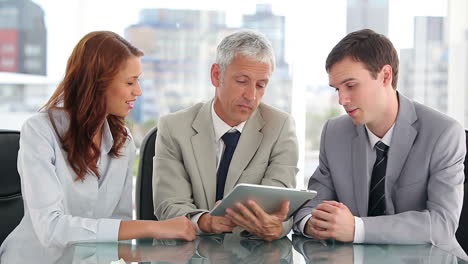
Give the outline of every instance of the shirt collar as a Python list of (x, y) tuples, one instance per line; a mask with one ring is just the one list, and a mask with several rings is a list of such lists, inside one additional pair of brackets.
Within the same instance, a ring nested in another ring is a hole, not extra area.
[(375, 144), (379, 141), (381, 141), (386, 145), (389, 147), (390, 147), (392, 137), (393, 133), (393, 128), (394, 130), (395, 123), (393, 123), (393, 124), (389, 130), (386, 133), (383, 138), (380, 138), (373, 133), (371, 131), (365, 124), (365, 126), (367, 133), (369, 142), (372, 149), (374, 149)]
[(241, 134), (246, 122), (247, 121), (244, 121), (238, 125), (233, 127), (230, 126), (223, 121), (217, 114), (214, 109), (214, 101), (213, 99), (211, 107), (211, 111), (214, 129), (215, 137), (216, 142), (218, 142), (225, 133), (232, 130), (233, 131), (238, 130)]

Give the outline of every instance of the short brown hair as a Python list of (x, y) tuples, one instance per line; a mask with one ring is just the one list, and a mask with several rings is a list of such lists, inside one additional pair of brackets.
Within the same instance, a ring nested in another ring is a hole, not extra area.
[(373, 78), (376, 78), (382, 67), (388, 64), (392, 67), (393, 72), (392, 79), (392, 86), (395, 90), (397, 88), (399, 61), (397, 52), (390, 40), (386, 36), (377, 33), (369, 29), (363, 29), (348, 34), (335, 46), (329, 54), (326, 61), (326, 71), (329, 72), (332, 66), (346, 57), (350, 57), (357, 61), (364, 63)]
[[(64, 78), (43, 108), (48, 110), (56, 108), (63, 109), (69, 114), (70, 124), (67, 132), (61, 137), (62, 145), (67, 154), (68, 161), (76, 174), (78, 179), (83, 180), (86, 173), (92, 172), (99, 178), (99, 172), (96, 164), (100, 156), (100, 148), (93, 141), (93, 137), (107, 118), (114, 142), (109, 154), (113, 158), (120, 156), (120, 151), (127, 140), (128, 134), (125, 125), (124, 118), (112, 115), (106, 116), (107, 107), (105, 93), (110, 84), (125, 64), (128, 59), (134, 56), (139, 57), (144, 55), (142, 51), (114, 32), (106, 31), (97, 31), (89, 33), (82, 38), (75, 47), (68, 61)], [(54, 122), (51, 116), (49, 110), (50, 122)]]

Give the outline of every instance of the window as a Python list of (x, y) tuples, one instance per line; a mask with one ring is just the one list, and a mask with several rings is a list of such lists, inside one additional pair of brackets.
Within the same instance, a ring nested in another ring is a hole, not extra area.
[(10, 68), (14, 67), (15, 63), (15, 60), (12, 58), (4, 57), (2, 58), (1, 58), (0, 62), (1, 68)]
[(15, 52), (15, 45), (10, 43), (4, 43), (1, 47), (1, 53), (4, 54), (11, 54)]
[[(43, 0), (28, 0), (32, 5), (15, 6), (15, 1), (0, 4), (0, 28), (11, 27), (18, 28), (18, 38), (14, 38), (0, 30), (0, 54), (21, 53), (19, 57), (0, 56), (0, 67), (13, 67), (19, 59), (16, 72), (32, 74), (39, 68), (47, 67), (47, 85), (39, 86), (49, 95), (63, 76), (67, 59), (77, 41), (87, 32), (102, 29), (115, 31), (143, 50), (146, 55), (143, 59), (144, 76), (141, 81), (144, 93), (133, 113), (129, 118), (135, 139), (141, 139), (149, 128), (143, 124), (154, 124), (160, 116), (192, 105), (197, 102), (211, 98), (214, 93), (209, 76), (209, 69), (214, 60), (217, 45), (224, 36), (239, 28), (253, 28), (265, 33), (274, 46), (277, 66), (264, 98), (266, 102), (293, 114), (295, 118), (301, 151), (300, 171), (298, 177), (299, 186), (304, 185), (318, 164), (318, 150), (322, 126), (326, 119), (344, 113), (337, 102), (336, 95), (328, 85), (328, 77), (324, 69), (325, 59), (332, 47), (350, 30), (369, 27), (388, 35), (399, 51), (401, 64), (398, 90), (408, 96), (454, 117), (462, 123), (468, 116), (465, 108), (467, 81), (467, 61), (468, 20), (466, 16), (468, 5), (464, 0), (417, 0), (411, 1), (389, 0), (367, 1), (357, 0), (303, 1), (286, 1), (272, 0), (267, 3), (255, 5), (250, 1), (156, 1), (134, 0), (130, 6), (127, 2), (80, 0), (50, 1)], [(22, 25), (16, 17), (29, 15), (34, 18), (30, 25)], [(9, 83), (4, 78), (0, 78), (0, 89)], [(44, 37), (44, 41), (24, 41)], [(10, 113), (0, 112), (0, 119)], [(17, 81), (21, 82), (23, 76), (17, 75)], [(38, 100), (23, 100), (36, 104)], [(68, 21), (66, 28), (60, 21)], [(113, 11), (102, 13), (110, 7)], [(19, 122), (12, 129), (21, 127)], [(47, 58), (41, 53), (46, 50)], [(449, 17), (446, 10), (452, 10)], [(32, 109), (25, 104), (24, 109)]]
[(24, 54), (27, 56), (37, 56), (41, 54), (41, 47), (38, 45), (30, 44), (26, 44), (24, 47)]

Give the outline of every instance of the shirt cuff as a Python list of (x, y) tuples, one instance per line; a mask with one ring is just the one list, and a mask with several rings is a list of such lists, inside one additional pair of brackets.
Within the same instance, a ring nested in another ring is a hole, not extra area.
[(359, 217), (354, 216), (355, 222), (355, 230), (353, 243), (363, 243), (364, 241), (364, 225), (363, 220)]
[(306, 227), (307, 221), (313, 216), (310, 214), (302, 218), (302, 220), (300, 221), (298, 225), (299, 229), (305, 237), (312, 238), (314, 237), (308, 235), (307, 233), (306, 235), (305, 229), (305, 225)]
[(199, 227), (198, 222), (199, 218), (204, 214), (208, 212), (201, 212), (199, 213), (198, 213), (192, 216), (191, 219), (192, 223), (195, 224), (197, 231), (196, 229), (197, 234), (201, 234), (204, 233)]
[(118, 240), (118, 236), (121, 220), (119, 219), (100, 219), (98, 220), (97, 233), (97, 241), (95, 242), (117, 242)]

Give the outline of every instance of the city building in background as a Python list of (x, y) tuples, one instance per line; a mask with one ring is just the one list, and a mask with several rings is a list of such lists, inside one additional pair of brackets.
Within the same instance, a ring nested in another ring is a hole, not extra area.
[(45, 102), (50, 95), (51, 89), (46, 77), (47, 38), (46, 29), (44, 22), (44, 11), (40, 6), (30, 0), (0, 0), (0, 96), (1, 100), (0, 107), (0, 115), (3, 125), (7, 127), (18, 127), (16, 124), (27, 118), (32, 113), (37, 111)]
[[(276, 59), (276, 66), (263, 101), (293, 114), (296, 121), (299, 143), (303, 145), (298, 182), (304, 177), (304, 185), (317, 166), (321, 131), (325, 120), (343, 113), (335, 92), (328, 85), (328, 79), (323, 67), (326, 56), (336, 42), (349, 32), (364, 28), (370, 28), (387, 36), (391, 24), (391, 40), (400, 51), (399, 91), (411, 98), (447, 113), (463, 124), (468, 124), (468, 107), (464, 106), (468, 99), (468, 15), (468, 0), (407, 1), (387, 0), (354, 0), (310, 1), (299, 4), (277, 1), (274, 5), (251, 2), (221, 3), (217, 1), (153, 1), (136, 0), (131, 3), (106, 0), (68, 0), (60, 1), (38, 0), (0, 0), (0, 120), (4, 129), (20, 129), (24, 120), (36, 112), (50, 96), (63, 75), (67, 59), (74, 45), (84, 34), (94, 30), (111, 30), (123, 36), (145, 52), (141, 81), (143, 96), (139, 97), (127, 123), (138, 146), (147, 131), (156, 125), (159, 116), (188, 107), (197, 102), (212, 98), (215, 90), (210, 81), (210, 68), (215, 59), (217, 45), (223, 37), (241, 28), (249, 28), (263, 32), (272, 43)], [(414, 35), (407, 30), (413, 28), (412, 21), (415, 16)]]
[(55, 87), (55, 85), (50, 83), (46, 77), (41, 75), (35, 75), (15, 73), (0, 72), (0, 96), (1, 100), (0, 105), (0, 118), (1, 124), (0, 128), (15, 129), (19, 129), (24, 121), (34, 113), (37, 112), (40, 107), (44, 105)]
[(464, 0), (448, 0), (448, 14), (446, 18), (447, 22), (447, 32), (446, 37), (448, 49), (448, 72), (447, 103), (448, 115), (454, 118), (466, 127), (468, 123), (468, 108), (465, 103), (468, 102), (468, 15), (468, 1)]
[[(413, 48), (409, 48), (400, 50), (400, 64), (398, 85), (397, 89), (410, 98), (445, 113), (448, 111), (448, 50), (447, 41), (445, 37), (445, 22), (444, 17), (415, 16), (414, 21), (414, 35)], [(369, 28), (377, 32), (388, 36), (388, 27), (389, 5), (388, 0), (347, 0), (347, 33), (364, 28)]]
[(388, 36), (389, 12), (389, 0), (347, 0), (347, 13), (346, 32), (348, 33), (365, 28), (371, 29), (381, 34)]
[[(139, 101), (132, 112), (132, 117), (139, 122), (157, 120), (159, 116), (188, 107), (199, 101), (207, 100), (213, 97), (215, 89), (211, 84), (210, 75), (210, 69), (216, 58), (216, 48), (223, 37), (240, 28), (227, 27), (225, 13), (221, 11), (189, 10), (178, 9), (143, 9), (140, 13), (140, 19), (138, 23), (127, 28), (124, 36), (131, 42), (144, 51), (145, 55), (142, 59), (144, 73), (140, 82), (145, 96)], [(264, 33), (272, 43), (276, 58), (276, 68), (270, 81), (263, 101), (273, 105), (286, 111), (290, 111), (291, 107), (292, 80), (289, 71), (289, 66), (285, 61), (285, 17), (274, 15), (271, 10), (271, 5), (258, 5), (255, 14), (243, 16), (242, 28), (250, 28)]]
[(140, 22), (125, 29), (125, 38), (144, 51), (145, 55), (142, 59), (143, 69), (143, 74), (140, 82), (145, 96), (139, 100), (132, 114), (136, 121), (156, 120), (160, 116), (192, 105), (198, 101), (210, 98), (215, 93), (211, 85), (209, 71), (215, 56), (217, 43), (223, 33), (227, 34), (226, 29), (225, 16), (224, 12), (214, 11), (163, 9), (143, 9), (140, 13)]
[(438, 110), (447, 114), (448, 106), (448, 49), (445, 35), (445, 19), (442, 17), (415, 17), (414, 36), (414, 47), (410, 49), (403, 49), (400, 53), (400, 77), (398, 83), (398, 88), (401, 92), (414, 100)]
[(269, 82), (263, 101), (283, 110), (287, 112), (291, 112), (292, 84), (292, 79), (289, 65), (285, 60), (285, 17), (283, 16), (275, 15), (272, 11), (272, 5), (268, 4), (256, 4), (256, 12), (253, 14), (243, 15), (243, 27), (256, 30), (263, 33), (271, 41), (275, 55), (276, 67), (272, 77)]
[(46, 75), (47, 44), (46, 31), (44, 20), (44, 12), (40, 6), (30, 0), (0, 0), (0, 71), (5, 72), (14, 72), (41, 75)]

